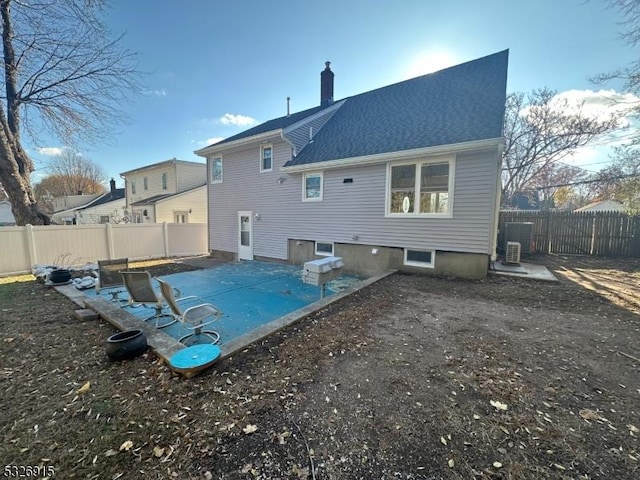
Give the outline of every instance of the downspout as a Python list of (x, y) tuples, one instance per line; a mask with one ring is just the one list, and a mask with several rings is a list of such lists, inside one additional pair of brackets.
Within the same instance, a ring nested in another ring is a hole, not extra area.
[(491, 261), (495, 262), (497, 259), (497, 241), (499, 220), (501, 193), (501, 182), (502, 162), (502, 158), (504, 150), (504, 141), (501, 141), (498, 146), (498, 158), (497, 167), (496, 186), (495, 199), (494, 220), (492, 232), (490, 252), (491, 256)]

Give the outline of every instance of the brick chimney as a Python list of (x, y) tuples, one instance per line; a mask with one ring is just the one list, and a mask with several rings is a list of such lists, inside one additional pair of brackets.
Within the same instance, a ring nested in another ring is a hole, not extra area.
[(321, 73), (321, 106), (327, 106), (333, 104), (334, 78), (334, 74), (330, 68), (330, 63), (328, 60), (325, 64), (325, 69)]
[(115, 193), (116, 189), (116, 183), (114, 179), (112, 178), (111, 177), (110, 184), (110, 193), (113, 194)]

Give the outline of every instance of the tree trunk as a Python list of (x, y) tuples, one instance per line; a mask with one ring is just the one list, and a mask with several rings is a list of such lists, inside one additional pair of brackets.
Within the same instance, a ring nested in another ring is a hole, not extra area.
[(38, 210), (29, 179), (32, 169), (32, 162), (24, 150), (19, 145), (10, 145), (13, 143), (7, 138), (5, 130), (0, 132), (0, 181), (10, 201), (17, 225), (46, 225), (50, 223), (49, 218)]

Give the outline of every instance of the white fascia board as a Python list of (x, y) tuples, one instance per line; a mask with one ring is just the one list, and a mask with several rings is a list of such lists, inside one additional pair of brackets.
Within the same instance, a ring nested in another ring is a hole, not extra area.
[(205, 158), (214, 153), (220, 153), (228, 149), (261, 141), (275, 139), (281, 136), (282, 128), (247, 137), (233, 141), (221, 144), (216, 144), (194, 151), (194, 154)]
[(355, 166), (364, 164), (383, 163), (394, 161), (406, 160), (412, 158), (428, 155), (439, 155), (486, 149), (491, 148), (495, 148), (503, 144), (504, 138), (498, 138), (438, 146), (383, 153), (343, 159), (338, 159), (286, 167), (281, 167), (281, 171), (291, 173), (309, 171), (314, 170), (314, 171)]

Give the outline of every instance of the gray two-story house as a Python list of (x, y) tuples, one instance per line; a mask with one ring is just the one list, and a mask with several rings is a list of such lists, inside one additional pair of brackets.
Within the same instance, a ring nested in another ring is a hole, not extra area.
[(300, 263), (322, 255), (342, 256), (348, 270), (366, 275), (392, 268), (476, 278), (486, 276), (490, 259), (495, 259), (508, 56), (507, 50), (472, 61), (337, 101), (333, 100), (334, 76), (328, 62), (321, 74), (321, 102), (317, 107), (269, 121), (194, 152), (207, 159), (210, 248), (213, 255), (241, 259), (270, 259)]

